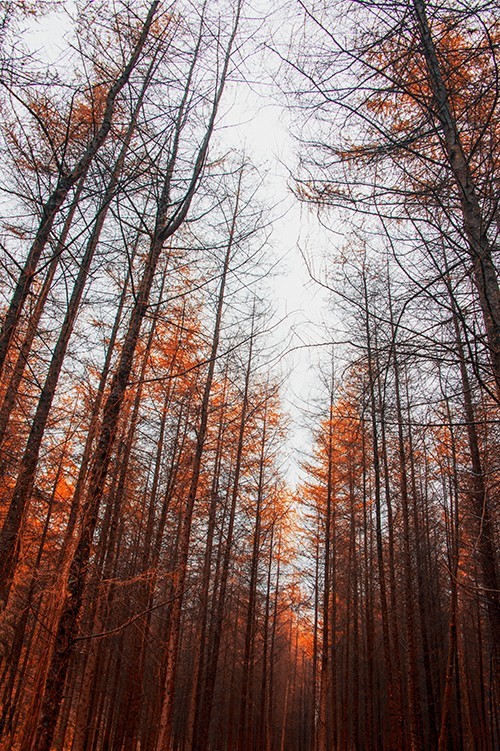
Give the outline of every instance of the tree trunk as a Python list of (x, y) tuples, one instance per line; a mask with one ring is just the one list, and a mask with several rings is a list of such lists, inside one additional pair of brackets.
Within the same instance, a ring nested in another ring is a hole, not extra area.
[(127, 83), (140, 57), (148, 36), (159, 2), (154, 0), (151, 5), (140, 35), (128, 62), (120, 75), (111, 86), (107, 94), (105, 108), (101, 124), (88, 147), (73, 169), (65, 173), (61, 171), (56, 187), (42, 208), (42, 218), (34, 241), (20, 275), (0, 333), (0, 372), (2, 371), (9, 348), (20, 318), (25, 301), (29, 293), (39, 260), (49, 239), (56, 216), (71, 189), (86, 174), (91, 163), (106, 139), (110, 131), (117, 98), (121, 91)]
[(30, 497), (34, 484), (40, 450), (47, 422), (55, 395), (57, 386), (70, 339), (78, 315), (83, 294), (91, 269), (92, 263), (111, 200), (114, 195), (134, 131), (149, 81), (149, 73), (145, 80), (118, 157), (105, 190), (92, 232), (81, 260), (66, 314), (54, 349), (49, 368), (33, 419), (32, 426), (9, 508), (2, 529), (0, 541), (0, 599), (6, 601), (16, 561), (16, 544), (24, 511)]
[(459, 191), (464, 230), (468, 243), (474, 271), (473, 276), (478, 293), (486, 331), (493, 374), (496, 384), (497, 394), (500, 399), (500, 290), (495, 266), (493, 260), (492, 245), (487, 235), (488, 223), (482, 215), (479, 195), (463, 147), (457, 125), (449, 102), (448, 91), (446, 87), (427, 16), (425, 0), (413, 0), (420, 38), (422, 53), (425, 59), (430, 85), (435, 99), (436, 109), (435, 115), (443, 129), (445, 153), (454, 179)]
[(197, 742), (196, 751), (207, 751), (212, 707), (223, 622), (227, 587), (233, 540), (234, 527), (243, 457), (245, 432), (248, 410), (248, 405), (254, 338), (254, 320), (252, 320), (252, 327), (241, 409), (233, 479), (225, 546), (221, 565), (220, 584), (217, 602), (210, 630), (210, 652), (208, 661), (199, 722), (200, 733)]

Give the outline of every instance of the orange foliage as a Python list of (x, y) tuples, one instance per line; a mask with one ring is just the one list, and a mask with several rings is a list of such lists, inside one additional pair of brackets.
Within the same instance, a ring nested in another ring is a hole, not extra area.
[[(500, 138), (500, 119), (497, 106), (496, 87), (490, 84), (496, 80), (496, 64), (494, 50), (499, 47), (500, 35), (498, 29), (479, 30), (455, 28), (442, 22), (432, 29), (442, 76), (448, 91), (448, 100), (458, 127), (463, 148), (470, 158), (473, 168), (481, 166), (486, 155), (491, 162), (490, 169), (498, 168), (498, 142)], [(405, 136), (411, 138), (412, 150), (425, 147), (426, 158), (440, 159), (441, 141), (429, 139), (428, 121), (430, 112), (437, 118), (435, 105), (425, 61), (419, 51), (418, 39), (404, 39), (406, 53), (401, 55), (400, 40), (387, 39), (373, 51), (370, 60), (383, 74), (386, 84), (380, 87), (364, 103), (364, 107), (404, 142)], [(384, 149), (382, 145), (373, 144), (369, 146), (355, 146), (339, 156), (346, 159), (369, 157)], [(482, 147), (477, 151), (479, 143)]]
[(355, 475), (357, 478), (362, 470), (361, 442), (362, 436), (362, 425), (358, 412), (359, 406), (347, 395), (332, 407), (330, 416), (323, 420), (317, 434), (313, 462), (303, 464), (313, 482), (308, 482), (303, 489), (303, 497), (309, 502), (313, 502), (319, 512), (323, 514), (328, 484), (330, 480), (333, 496), (333, 502), (341, 509), (347, 510), (349, 503), (349, 488)]
[(21, 125), (16, 121), (6, 121), (3, 127), (6, 139), (16, 154), (16, 163), (21, 170), (51, 174), (57, 174), (59, 169), (59, 161), (80, 152), (94, 135), (101, 124), (106, 104), (108, 89), (103, 83), (97, 83), (77, 93), (69, 104), (64, 104), (49, 94), (37, 92), (27, 94), (25, 105), (32, 118)]

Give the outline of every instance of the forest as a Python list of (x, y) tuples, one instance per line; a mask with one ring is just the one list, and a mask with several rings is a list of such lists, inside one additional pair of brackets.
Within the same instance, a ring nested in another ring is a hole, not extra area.
[[(500, 51), (500, 5), (492, 0), (238, 0), (5, 0), (0, 5), (0, 492), (0, 749), (4, 751), (494, 751), (500, 748)], [(290, 272), (308, 299), (300, 323), (277, 287)], [(283, 138), (288, 127), (286, 159), (262, 158), (251, 143)], [(259, 134), (247, 102), (276, 114), (276, 124)], [(243, 123), (255, 138), (236, 148), (230, 134)], [(322, 292), (321, 325), (312, 324), (315, 290)], [(299, 260), (287, 272), (285, 254)]]

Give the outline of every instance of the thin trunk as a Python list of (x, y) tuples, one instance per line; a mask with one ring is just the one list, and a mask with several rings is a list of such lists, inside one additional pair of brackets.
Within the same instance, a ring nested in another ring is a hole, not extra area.
[[(399, 735), (399, 741), (402, 751), (408, 748), (408, 723), (403, 722), (405, 698), (405, 687), (402, 677), (401, 654), (400, 650), (401, 646), (400, 632), (398, 615), (399, 607), (398, 589), (396, 581), (395, 528), (394, 515), (391, 496), (392, 496), (386, 429), (386, 421), (382, 418), (380, 431), (384, 473), (384, 484), (387, 518), (388, 553), (389, 573), (390, 605), (388, 612), (390, 616), (391, 626), (393, 665), (393, 678), (394, 684), (397, 688), (397, 712)], [(378, 385), (380, 410), (383, 402), (380, 381)]]
[(407, 640), (408, 666), (409, 706), (412, 751), (424, 751), (421, 709), (421, 702), (416, 635), (416, 622), (414, 606), (414, 581), (412, 557), (412, 544), (410, 522), (410, 503), (407, 479), (407, 456), (403, 426), (403, 414), (400, 391), (400, 377), (395, 345), (393, 355), (398, 432), (399, 477), (402, 511), (403, 533), (403, 553), (406, 638)]
[(46, 275), (36, 301), (34, 309), (27, 322), (27, 329), (14, 364), (9, 374), (9, 379), (0, 409), (0, 446), (3, 441), (7, 430), (8, 424), (18, 396), (19, 389), (41, 318), (50, 292), (56, 271), (59, 266), (59, 258), (64, 248), (80, 198), (84, 183), (84, 178), (81, 178), (76, 189), (75, 194), (59, 237), (54, 255), (50, 262)]
[[(243, 169), (241, 169), (237, 189), (234, 212), (224, 260), (219, 290), (215, 322), (207, 372), (202, 399), (199, 422), (196, 431), (196, 445), (190, 486), (185, 506), (182, 512), (178, 553), (172, 585), (173, 606), (172, 604), (170, 636), (167, 651), (167, 667), (164, 688), (164, 699), (161, 713), (157, 746), (159, 751), (171, 745), (174, 691), (183, 597), (188, 564), (192, 519), (197, 495), (205, 442), (207, 434), (210, 401), (219, 346), (227, 276), (232, 252), (239, 206), (240, 192)], [(193, 725), (190, 721), (188, 731), (192, 739)]]
[(244, 447), (245, 431), (247, 421), (250, 379), (251, 375), (254, 338), (254, 319), (252, 319), (252, 326), (249, 351), (246, 369), (244, 390), (242, 400), (234, 472), (224, 553), (221, 564), (220, 583), (217, 602), (214, 614), (209, 642), (211, 646), (207, 667), (203, 702), (200, 715), (200, 734), (198, 744), (198, 751), (206, 751), (208, 741), (216, 676), (226, 599), (226, 592), (231, 558), (236, 509), (239, 492), (240, 477), (242, 469)]
[[(100, 376), (97, 390), (94, 399), (80, 464), (63, 543), (60, 562), (63, 566), (68, 550), (71, 546), (74, 532), (81, 509), (81, 502), (85, 487), (89, 467), (93, 453), (95, 440), (97, 436), (101, 408), (110, 371), (118, 335), (122, 321), (122, 318), (131, 279), (130, 267), (123, 283), (123, 287), (106, 351), (106, 356)], [(132, 250), (130, 264), (132, 265), (137, 252), (139, 240), (138, 233)]]
[(129, 79), (138, 62), (146, 42), (159, 2), (155, 0), (151, 5), (140, 35), (128, 62), (120, 75), (108, 90), (102, 121), (97, 131), (86, 150), (77, 163), (69, 172), (61, 171), (56, 187), (42, 208), (42, 218), (36, 235), (20, 275), (0, 333), (0, 372), (2, 371), (8, 351), (19, 321), (25, 301), (29, 293), (39, 260), (48, 241), (58, 212), (70, 191), (87, 172), (91, 163), (108, 136), (111, 126), (117, 98)]
[[(449, 521), (449, 544), (448, 563), (450, 571), (450, 608), (448, 640), (448, 652), (443, 697), (441, 707), (440, 727), (437, 747), (438, 751), (447, 751), (448, 744), (449, 724), (451, 712), (454, 674), (458, 666), (458, 638), (457, 634), (458, 606), (459, 541), (460, 529), (459, 502), (458, 495), (459, 481), (457, 467), (456, 448), (449, 405), (447, 400), (448, 419), (451, 442), (452, 464), (452, 474), (449, 481), (450, 516)], [(458, 734), (460, 748), (463, 748), (462, 741), (462, 723), (459, 722)], [(458, 672), (455, 677), (458, 683)], [(460, 716), (460, 705), (457, 709)]]
[(7, 599), (14, 568), (16, 564), (16, 543), (24, 511), (31, 494), (35, 478), (41, 446), (71, 335), (74, 329), (84, 291), (110, 203), (114, 195), (124, 164), (150, 78), (148, 73), (141, 91), (119, 155), (110, 176), (96, 220), (81, 261), (67, 310), (58, 339), (55, 345), (48, 372), (38, 402), (26, 448), (21, 462), (21, 466), (7, 514), (3, 525), (0, 542), (0, 599)]
[(500, 585), (497, 568), (494, 525), (489, 494), (485, 482), (475, 411), (472, 399), (472, 390), (467, 370), (458, 318), (454, 307), (453, 312), (457, 351), (459, 358), (460, 371), (470, 457), (472, 467), (470, 500), (477, 527), (477, 550), (482, 579), (482, 590), (488, 617), (493, 650), (492, 660), (494, 684), (493, 695), (500, 693)]
[(435, 99), (436, 109), (435, 114), (443, 131), (445, 152), (450, 169), (459, 191), (464, 230), (473, 264), (473, 277), (478, 293), (485, 326), (492, 368), (498, 394), (500, 395), (500, 290), (495, 266), (493, 260), (493, 247), (487, 235), (488, 223), (482, 214), (479, 194), (463, 147), (455, 118), (450, 105), (448, 92), (438, 57), (427, 15), (425, 0), (412, 0), (416, 16), (421, 44), (421, 50), (425, 60), (431, 88)]
[(275, 589), (271, 636), (270, 647), (270, 664), (271, 668), (269, 678), (269, 697), (268, 714), (266, 719), (268, 736), (270, 740), (269, 747), (269, 751), (273, 751), (276, 746), (275, 729), (278, 725), (275, 721), (276, 713), (275, 678), (275, 673), (274, 668), (276, 660), (277, 638), (277, 634), (279, 614), (278, 608), (279, 604), (280, 581), (281, 571), (281, 559), (282, 539), (280, 530), (277, 547), (277, 559)]
[(195, 653), (193, 663), (193, 681), (191, 689), (190, 705), (187, 723), (186, 747), (189, 751), (197, 746), (197, 741), (199, 733), (199, 720), (207, 656), (207, 639), (209, 596), (213, 551), (216, 528), (216, 514), (219, 503), (220, 477), (225, 426), (224, 421), (226, 417), (226, 398), (227, 378), (225, 378), (219, 422), (210, 499), (209, 515), (207, 525), (207, 539), (205, 549), (197, 626), (194, 642)]
[(376, 395), (375, 388), (376, 378), (374, 366), (375, 362), (373, 353), (367, 281), (365, 271), (363, 279), (365, 314), (365, 333), (367, 344), (369, 390), (373, 466), (376, 532), (376, 542), (378, 573), (382, 622), (382, 637), (388, 700), (388, 731), (386, 736), (389, 749), (400, 751), (402, 734), (401, 729), (401, 718), (398, 713), (394, 693), (394, 670), (391, 652), (386, 582), (383, 547), (381, 495), (381, 476), (379, 434), (377, 420)]
[(334, 666), (330, 664), (330, 614), (331, 592), (330, 580), (331, 574), (331, 551), (333, 540), (333, 527), (332, 523), (334, 498), (333, 493), (333, 419), (334, 385), (332, 374), (330, 397), (328, 427), (326, 497), (325, 501), (324, 522), (325, 537), (324, 548), (323, 575), (322, 625), (320, 663), (319, 713), (317, 735), (318, 751), (327, 751), (330, 747), (331, 720), (329, 711), (331, 700), (331, 676)]
[[(118, 559), (118, 547), (116, 543), (118, 528), (118, 523), (122, 510), (126, 483), (133, 444), (135, 437), (141, 403), (145, 375), (149, 357), (151, 352), (156, 326), (156, 319), (151, 326), (142, 360), (141, 370), (133, 407), (121, 456), (116, 468), (117, 476), (116, 489), (112, 495), (113, 501), (108, 504), (109, 514), (102, 526), (99, 544), (103, 563), (102, 572), (102, 581), (108, 581), (112, 575), (112, 569)], [(81, 701), (80, 716), (86, 718), (90, 705), (91, 689), (95, 682), (96, 678), (98, 651), (96, 644), (91, 644), (89, 651), (89, 658), (80, 692)], [(97, 607), (97, 613), (94, 619), (94, 631), (98, 633), (104, 630), (105, 624), (104, 616), (109, 595), (103, 595)], [(84, 737), (77, 726), (76, 730), (73, 751), (81, 751)], [(163, 284), (158, 299), (162, 299)]]
[(255, 614), (259, 557), (261, 540), (262, 508), (264, 485), (264, 464), (266, 444), (266, 426), (267, 406), (266, 402), (261, 439), (261, 446), (256, 506), (255, 511), (255, 527), (253, 533), (253, 539), (247, 612), (245, 631), (244, 652), (242, 667), (242, 688), (240, 698), (240, 706), (238, 724), (238, 738), (237, 747), (239, 751), (243, 751), (251, 746), (249, 711), (250, 702), (249, 695), (251, 688), (253, 673), (255, 626)]
[[(408, 461), (412, 492), (411, 491), (414, 542), (418, 615), (415, 625), (418, 626), (422, 648), (422, 660), (424, 671), (424, 684), (425, 692), (423, 700), (423, 706), (426, 710), (425, 744), (435, 749), (438, 743), (437, 716), (440, 712), (439, 706), (436, 710), (433, 685), (429, 635), (428, 634), (427, 611), (425, 595), (428, 588), (433, 585), (428, 583), (430, 579), (425, 569), (422, 548), (426, 541), (429, 547), (428, 538), (425, 534), (425, 529), (420, 519), (417, 503), (420, 499), (416, 481), (415, 458), (415, 450), (413, 444), (413, 429), (409, 405), (409, 396), (408, 391), (406, 395), (407, 411), (408, 439)], [(436, 615), (440, 614), (438, 610)]]
[(262, 657), (262, 669), (260, 693), (259, 718), (258, 730), (256, 743), (261, 751), (269, 751), (269, 738), (267, 732), (267, 725), (266, 720), (268, 712), (269, 697), (268, 693), (269, 677), (269, 673), (272, 669), (268, 656), (269, 652), (269, 630), (271, 599), (272, 571), (274, 556), (274, 542), (275, 526), (276, 522), (273, 520), (271, 527), (271, 536), (269, 546), (269, 553), (267, 569), (266, 590), (264, 621), (264, 631)]

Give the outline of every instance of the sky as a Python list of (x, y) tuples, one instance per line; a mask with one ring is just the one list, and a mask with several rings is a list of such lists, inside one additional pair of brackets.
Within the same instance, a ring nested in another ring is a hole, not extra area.
[[(272, 206), (275, 218), (270, 239), (270, 251), (275, 261), (275, 273), (267, 286), (268, 294), (276, 309), (275, 317), (280, 323), (274, 331), (278, 356), (273, 364), (276, 373), (285, 377), (282, 389), (283, 406), (289, 417), (288, 441), (283, 459), (287, 480), (293, 486), (301, 479), (300, 463), (310, 450), (311, 438), (307, 423), (307, 414), (317, 392), (319, 383), (318, 358), (326, 347), (316, 345), (326, 341), (325, 318), (333, 316), (326, 291), (311, 279), (305, 259), (316, 266), (333, 240), (322, 228), (313, 211), (298, 202), (292, 191), (298, 144), (292, 136), (293, 125), (283, 97), (273, 79), (277, 72), (277, 58), (269, 51), (248, 59), (246, 74), (226, 91), (218, 136), (224, 148), (243, 150), (264, 176), (260, 199)], [(64, 15), (53, 12), (30, 21), (24, 39), (26, 45), (53, 64), (61, 58), (70, 26)], [(278, 34), (283, 38), (289, 32), (286, 17), (277, 10), (269, 19), (269, 39)], [(263, 17), (267, 11), (266, 2), (254, 0), (253, 8), (256, 15)]]

